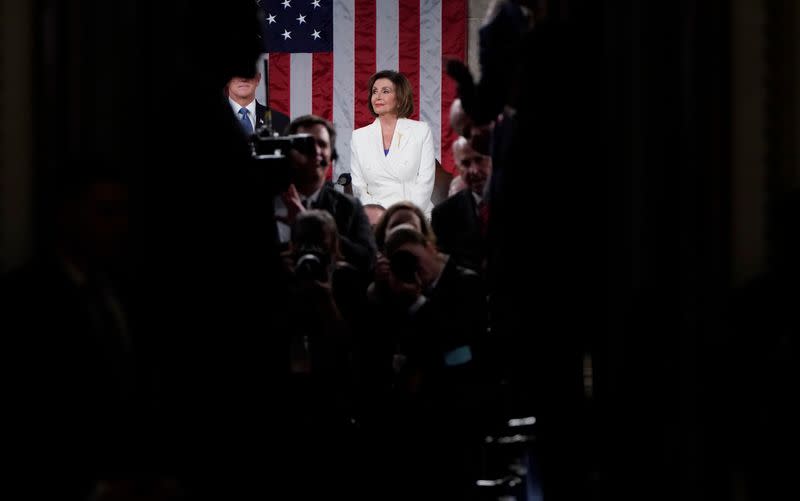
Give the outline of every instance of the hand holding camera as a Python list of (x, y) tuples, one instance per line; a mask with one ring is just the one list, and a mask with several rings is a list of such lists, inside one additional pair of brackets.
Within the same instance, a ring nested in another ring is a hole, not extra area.
[(330, 255), (318, 249), (300, 249), (297, 253), (294, 270), (296, 277), (301, 280), (324, 282), (329, 282), (329, 275)]
[(309, 305), (332, 305), (334, 301), (333, 297), (330, 268), (330, 254), (318, 248), (302, 248), (295, 252), (294, 274), (295, 278), (295, 292), (302, 303)]
[(422, 293), (422, 281), (418, 272), (418, 258), (412, 253), (405, 250), (400, 250), (393, 253), (390, 258), (389, 266), (390, 270), (389, 279), (389, 283), (390, 289), (395, 296), (412, 302), (418, 298)]

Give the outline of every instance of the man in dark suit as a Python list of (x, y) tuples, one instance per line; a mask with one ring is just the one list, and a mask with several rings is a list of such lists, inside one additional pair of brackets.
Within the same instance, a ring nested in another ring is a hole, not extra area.
[(312, 158), (304, 158), (300, 155), (294, 156), (293, 184), (275, 200), (275, 210), (280, 240), (283, 244), (290, 240), (290, 228), (298, 214), (308, 209), (318, 209), (327, 211), (333, 216), (338, 228), (340, 247), (344, 260), (366, 275), (371, 271), (375, 258), (376, 248), (374, 238), (367, 216), (361, 203), (355, 198), (335, 190), (332, 184), (325, 182), (325, 173), (337, 156), (335, 148), (336, 131), (332, 124), (323, 118), (312, 115), (304, 115), (293, 120), (288, 128), (288, 134), (306, 133), (314, 136), (316, 145), (316, 155)]
[(432, 224), (440, 250), (450, 255), (458, 265), (477, 271), (483, 270), (486, 253), (486, 235), (488, 219), (488, 204), (483, 195), (485, 186), (492, 169), (491, 157), (481, 154), (474, 150), (466, 138), (460, 136), (453, 144), (453, 157), (467, 187), (435, 207), (432, 213)]
[[(243, 129), (248, 135), (253, 133), (259, 128), (266, 124), (268, 108), (255, 100), (255, 93), (261, 79), (261, 74), (257, 71), (252, 78), (244, 76), (235, 76), (228, 82), (227, 89), (228, 97), (233, 110)], [(282, 134), (290, 122), (288, 116), (276, 110), (269, 110), (272, 130)]]
[[(405, 477), (423, 482), (427, 492), (444, 493), (455, 499), (466, 499), (473, 477), (469, 464), (479, 464), (471, 453), (484, 407), (478, 389), (484, 380), (486, 328), (488, 320), (486, 297), (482, 279), (474, 272), (458, 266), (452, 258), (438, 252), (433, 243), (411, 225), (401, 224), (392, 229), (387, 237), (386, 248), (392, 271), (391, 286), (394, 308), (387, 309), (378, 327), (395, 336), (396, 351), (393, 357), (396, 393), (402, 402), (398, 421), (394, 424), (398, 440), (395, 451), (401, 463), (397, 467)], [(413, 480), (403, 488), (420, 489)], [(408, 493), (403, 491), (401, 498), (408, 497)], [(424, 456), (417, 453), (424, 448)]]

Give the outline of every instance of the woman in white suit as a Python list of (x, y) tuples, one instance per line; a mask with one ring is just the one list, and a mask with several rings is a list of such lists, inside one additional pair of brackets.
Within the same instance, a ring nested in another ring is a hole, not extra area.
[(370, 111), (376, 118), (374, 122), (353, 132), (351, 143), (351, 173), (354, 193), (364, 205), (374, 204), (387, 208), (397, 202), (407, 200), (420, 207), (429, 218), (433, 207), (431, 196), (434, 184), (435, 166), (433, 139), (430, 128), (426, 123), (409, 119), (413, 111), (413, 95), (410, 83), (405, 76), (398, 72), (386, 70), (374, 74), (369, 81), (370, 97), (368, 103)]

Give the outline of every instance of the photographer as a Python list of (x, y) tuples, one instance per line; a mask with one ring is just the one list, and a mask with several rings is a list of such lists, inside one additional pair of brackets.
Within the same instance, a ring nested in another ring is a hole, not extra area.
[[(487, 314), (484, 288), (481, 278), (474, 272), (456, 265), (449, 256), (438, 252), (434, 244), (424, 235), (410, 225), (402, 224), (394, 228), (387, 237), (386, 250), (391, 269), (390, 286), (396, 304), (406, 305), (411, 327), (407, 337), (400, 342), (407, 357), (408, 363), (417, 367), (425, 373), (422, 383), (432, 390), (451, 378), (447, 374), (455, 374), (450, 369), (458, 368), (458, 372), (467, 373), (466, 369), (475, 367), (480, 345), (486, 334)], [(421, 385), (412, 390), (426, 390)]]
[[(359, 286), (358, 272), (350, 265), (341, 261), (336, 223), (328, 212), (317, 210), (307, 210), (298, 215), (292, 228), (291, 257), (290, 267), (292, 272), (289, 302), (290, 360), (291, 360), (287, 407), (290, 416), (288, 433), (297, 442), (291, 454), (298, 454), (296, 460), (305, 464), (313, 471), (333, 477), (346, 474), (350, 463), (342, 453), (353, 440), (351, 375), (352, 331), (348, 320), (353, 310), (359, 308), (358, 302), (363, 293)], [(338, 455), (329, 458), (328, 453)]]
[[(385, 246), (391, 269), (389, 284), (392, 297), (383, 317), (383, 327), (397, 329), (394, 333), (395, 352), (392, 356), (395, 373), (393, 418), (398, 432), (399, 472), (409, 468), (408, 475), (425, 483), (427, 492), (446, 492), (455, 499), (464, 498), (453, 494), (466, 492), (469, 487), (470, 446), (474, 443), (483, 406), (480, 389), (484, 382), (481, 366), (486, 334), (487, 308), (483, 283), (477, 273), (459, 266), (447, 255), (438, 252), (433, 242), (410, 224), (399, 224), (388, 233)], [(418, 451), (425, 449), (425, 458), (419, 457)]]
[(275, 199), (275, 211), (279, 236), (282, 243), (288, 242), (291, 238), (290, 228), (299, 214), (308, 209), (321, 209), (332, 215), (338, 229), (340, 245), (344, 260), (360, 271), (366, 279), (373, 266), (375, 258), (375, 243), (368, 219), (360, 202), (351, 196), (338, 192), (330, 185), (325, 182), (325, 171), (337, 158), (335, 147), (336, 131), (332, 124), (323, 118), (312, 115), (300, 116), (292, 121), (288, 128), (289, 134), (310, 134), (314, 139), (315, 146), (313, 154), (301, 154), (295, 151), (291, 153), (292, 168), (291, 175), (291, 183), (286, 191)]
[[(294, 335), (292, 347), (292, 373), (305, 373), (338, 371), (340, 355), (349, 337), (349, 329), (340, 309), (334, 288), (338, 286), (345, 290), (354, 271), (352, 267), (340, 261), (338, 236), (335, 222), (328, 212), (317, 210), (308, 210), (297, 216), (293, 229), (290, 264), (293, 276), (290, 290), (291, 312), (291, 329)], [(346, 303), (349, 298), (339, 296), (340, 302)], [(301, 337), (303, 346), (295, 345)]]

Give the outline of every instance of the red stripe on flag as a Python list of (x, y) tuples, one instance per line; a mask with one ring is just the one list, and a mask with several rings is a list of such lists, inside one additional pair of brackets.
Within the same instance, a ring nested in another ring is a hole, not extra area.
[(355, 0), (354, 49), (354, 127), (359, 128), (372, 123), (374, 119), (369, 110), (368, 105), (369, 89), (367, 89), (369, 79), (376, 71), (376, 0)]
[[(442, 53), (443, 61), (452, 58), (464, 61), (466, 56), (467, 10), (466, 0), (443, 0), (442, 9)], [(445, 170), (452, 173), (456, 173), (456, 167), (453, 160), (451, 146), (456, 137), (455, 133), (451, 128), (449, 122), (449, 110), (453, 100), (457, 97), (456, 86), (452, 79), (446, 75), (446, 69), (443, 65), (441, 77), (442, 89), (441, 95), (442, 103), (441, 111), (442, 115), (441, 126), (441, 147), (442, 165)]]
[(270, 108), (284, 113), (290, 116), (290, 54), (286, 53), (269, 53), (269, 88), (269, 104)]
[[(333, 121), (333, 53), (313, 53), (312, 60), (312, 113), (329, 121)], [(333, 175), (332, 166), (328, 166), (325, 173), (326, 179), (331, 180)]]
[(405, 75), (411, 84), (414, 98), (414, 111), (410, 118), (418, 120), (419, 116), (420, 46), (420, 0), (401, 0), (399, 7), (399, 71)]
[(331, 121), (333, 120), (333, 53), (313, 53), (312, 60), (312, 113), (325, 119)]

